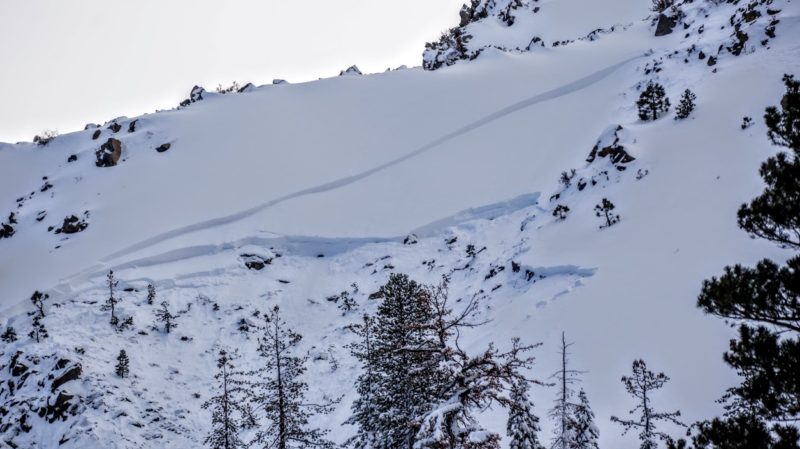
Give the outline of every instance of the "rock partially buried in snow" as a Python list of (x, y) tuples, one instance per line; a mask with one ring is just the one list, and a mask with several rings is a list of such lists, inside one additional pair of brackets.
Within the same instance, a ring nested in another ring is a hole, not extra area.
[(611, 162), (615, 165), (618, 170), (625, 170), (624, 164), (632, 162), (635, 158), (626, 152), (624, 148), (620, 143), (620, 133), (624, 128), (620, 125), (611, 125), (603, 132), (587, 158), (587, 162), (592, 163), (598, 158), (604, 158), (608, 157)]
[(356, 65), (351, 66), (345, 70), (340, 72), (339, 76), (352, 75), (362, 75), (362, 73), (358, 68)]
[(114, 138), (109, 138), (96, 152), (96, 166), (101, 167), (108, 167), (115, 166), (120, 159), (122, 146), (120, 141)]
[(115, 122), (112, 122), (108, 127), (108, 129), (112, 130), (112, 132), (116, 133), (120, 131), (122, 127), (119, 123)]
[(275, 85), (285, 84), (289, 84), (288, 81), (287, 81), (283, 79), (273, 79), (272, 84)]
[(156, 148), (156, 151), (160, 153), (164, 152), (170, 149), (171, 145), (170, 143), (164, 143)]
[(61, 227), (55, 230), (55, 234), (72, 234), (80, 232), (84, 230), (88, 227), (88, 223), (74, 215), (70, 215), (72, 216), (65, 217), (63, 223)]
[(204, 88), (199, 86), (194, 86), (191, 91), (190, 94), (190, 101), (193, 102), (199, 101), (204, 99), (202, 95), (206, 92)]
[(102, 134), (102, 130), (98, 129), (97, 130), (96, 129), (92, 135), (92, 140), (94, 140), (98, 139), (101, 134)]
[(664, 14), (660, 14), (658, 18), (657, 26), (656, 27), (655, 36), (662, 36), (667, 35), (672, 33), (673, 29), (677, 23), (676, 18), (667, 16)]
[(129, 123), (128, 130), (129, 133), (132, 133), (136, 131), (136, 127), (138, 120), (134, 120)]

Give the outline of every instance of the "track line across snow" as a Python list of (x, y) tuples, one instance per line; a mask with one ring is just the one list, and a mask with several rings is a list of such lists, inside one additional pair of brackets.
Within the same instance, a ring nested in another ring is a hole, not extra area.
[(404, 155), (362, 172), (288, 194), (253, 207), (233, 214), (204, 221), (172, 230), (133, 244), (100, 260), (104, 264), (118, 258), (141, 250), (173, 238), (199, 231), (239, 221), (276, 205), (296, 198), (334, 190), (354, 183), (427, 152), (442, 144), (518, 111), (583, 89), (598, 82), (628, 63), (642, 56), (634, 56), (562, 86), (533, 96), (496, 111), (428, 143)]

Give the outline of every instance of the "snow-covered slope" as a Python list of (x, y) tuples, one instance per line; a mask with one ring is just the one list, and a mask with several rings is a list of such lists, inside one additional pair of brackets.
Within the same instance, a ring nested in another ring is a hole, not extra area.
[[(13, 421), (27, 410), (28, 433), (15, 424), (1, 428), (2, 439), (26, 447), (199, 447), (210, 424), (209, 413), (199, 407), (210, 393), (217, 348), (239, 348), (245, 367), (256, 368), (255, 336), (239, 330), (241, 321), (278, 303), (313, 357), (309, 372), (313, 396), (345, 397), (333, 414), (317, 420), (342, 443), (354, 430), (341, 424), (348, 415), (358, 366), (343, 346), (354, 337), (345, 329), (360, 313), (343, 314), (328, 297), (350, 290), (364, 313), (377, 307), (368, 297), (395, 271), (429, 283), (451, 274), (453, 297), (485, 296), (481, 314), (492, 322), (465, 335), (465, 347), (477, 350), (492, 340), (503, 346), (514, 336), (542, 343), (534, 376), (544, 378), (556, 369), (556, 344), (563, 330), (573, 342), (575, 366), (588, 371), (584, 384), (599, 420), (602, 446), (633, 444), (607, 418), (631, 409), (618, 379), (639, 356), (673, 377), (659, 400), (665, 408), (682, 408), (687, 422), (720, 413), (714, 401), (736, 380), (720, 359), (730, 332), (721, 322), (704, 316), (693, 306), (700, 282), (728, 264), (784, 254), (741, 233), (734, 220), (737, 207), (761, 190), (757, 165), (772, 152), (759, 116), (780, 97), (782, 73), (800, 73), (798, 4), (785, 1), (756, 5), (698, 2), (681, 5), (674, 33), (653, 37), (657, 19), (642, 2), (555, 0), (521, 4), (512, 27), (497, 23), (503, 5), (494, 2), (492, 14), (466, 24), (477, 59), (432, 71), (416, 68), (371, 75), (351, 75), (302, 84), (276, 84), (224, 95), (204, 92), (184, 107), (135, 118), (118, 118), (119, 132), (106, 125), (57, 137), (46, 145), (0, 144), (0, 219), (15, 212), (14, 235), (0, 241), (0, 325), (15, 327), (21, 339), (3, 348), (1, 380), (20, 380), (12, 368), (20, 362), (42, 379), (61, 377), (79, 363), (80, 376), (55, 388), (33, 382), (0, 396)], [(690, 119), (639, 122), (634, 105), (644, 82), (659, 79), (674, 102), (686, 87), (698, 94), (697, 109)], [(100, 306), (106, 296), (105, 275), (112, 268), (120, 281), (122, 315), (134, 317), (133, 330), (114, 332)], [(154, 309), (144, 301), (148, 282), (181, 315), (174, 335), (151, 331)], [(25, 336), (31, 324), (29, 296), (35, 289), (49, 293), (45, 322), (51, 337), (38, 344)], [(121, 142), (121, 157), (114, 167), (95, 167), (95, 151), (111, 137)], [(585, 162), (595, 144), (604, 148), (616, 139), (633, 161), (612, 163), (607, 157)], [(602, 231), (593, 207), (604, 198), (614, 201), (621, 223)], [(736, 21), (755, 8), (759, 16), (738, 26), (751, 34), (741, 54), (727, 50)], [(113, 377), (113, 362), (120, 348), (131, 354), (132, 380)], [(54, 403), (60, 391), (71, 396), (64, 421), (36, 411)], [(55, 233), (72, 214), (89, 226), (77, 233)], [(554, 392), (542, 387), (531, 394), (543, 416)], [(486, 425), (502, 434), (504, 411), (493, 410)], [(244, 264), (256, 255), (272, 261), (261, 270), (249, 270)], [(547, 44), (527, 51), (503, 51), (529, 44), (534, 35)], [(563, 222), (551, 214), (558, 203), (572, 211)], [(778, 18), (775, 36), (762, 45), (762, 34)], [(568, 188), (558, 182), (562, 172), (577, 169)], [(581, 39), (595, 29), (616, 26), (600, 38)], [(755, 117), (755, 126), (740, 130), (743, 115)]]

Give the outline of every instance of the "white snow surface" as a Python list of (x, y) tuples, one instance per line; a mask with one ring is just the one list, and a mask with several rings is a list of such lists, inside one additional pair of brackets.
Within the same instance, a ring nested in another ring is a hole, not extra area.
[[(354, 337), (344, 328), (378, 305), (367, 297), (397, 271), (430, 284), (451, 273), (451, 296), (460, 298), (483, 292), (481, 315), (492, 322), (464, 335), (462, 347), (478, 352), (493, 340), (502, 348), (513, 337), (544, 343), (531, 376), (545, 380), (558, 366), (557, 348), (562, 330), (571, 342), (574, 368), (587, 371), (582, 384), (596, 413), (602, 447), (634, 447), (636, 435), (623, 436), (609, 419), (634, 407), (619, 381), (635, 358), (644, 358), (652, 369), (666, 372), (672, 379), (654, 400), (664, 410), (681, 409), (687, 423), (720, 414), (718, 399), (738, 379), (721, 360), (732, 330), (694, 307), (702, 280), (720, 274), (724, 265), (789, 257), (785, 252), (745, 234), (736, 226), (736, 209), (763, 190), (757, 166), (778, 149), (769, 145), (761, 118), (764, 108), (780, 101), (783, 73), (800, 73), (800, 36), (797, 3), (775, 2), (782, 11), (776, 39), (737, 57), (728, 55), (711, 68), (695, 57), (667, 56), (696, 42), (679, 27), (669, 36), (654, 38), (650, 13), (639, 2), (606, 0), (590, 11), (581, 11), (584, 0), (549, 0), (528, 24), (524, 19), (512, 28), (555, 39), (576, 39), (597, 28), (631, 24), (597, 40), (521, 53), (487, 51), (477, 59), (428, 73), (418, 68), (361, 76), (342, 76), (308, 83), (267, 85), (238, 94), (204, 94), (205, 99), (174, 110), (118, 120), (123, 130), (91, 139), (94, 128), (60, 136), (46, 146), (0, 144), (0, 219), (17, 212), (16, 234), (0, 241), (0, 326), (15, 326), (21, 340), (4, 346), (2, 360), (17, 350), (43, 356), (54, 353), (81, 362), (84, 375), (69, 388), (83, 397), (102, 392), (77, 418), (50, 426), (37, 420), (32, 431), (13, 438), (24, 447), (69, 448), (199, 447), (210, 426), (210, 413), (199, 406), (212, 393), (216, 351), (223, 347), (239, 349), (243, 369), (259, 367), (255, 336), (238, 331), (239, 320), (278, 304), (312, 356), (308, 374), (313, 398), (345, 396), (333, 414), (313, 419), (341, 443), (355, 430), (341, 424), (349, 414), (358, 367), (344, 347)], [(639, 121), (634, 107), (641, 85), (651, 78), (663, 83), (674, 105), (686, 87), (697, 93), (697, 109), (688, 120)], [(114, 332), (99, 304), (106, 299), (105, 275), (112, 268), (120, 280), (121, 315), (134, 317), (135, 331)], [(714, 48), (731, 30), (714, 31), (727, 21), (733, 7), (699, 2), (686, 11), (696, 20), (709, 10), (703, 44)], [(180, 316), (175, 333), (167, 335), (151, 330), (154, 308), (144, 302), (149, 282)], [(608, 141), (619, 123), (621, 144), (635, 159), (622, 172), (606, 160), (585, 161), (594, 144)], [(50, 293), (45, 322), (51, 337), (38, 345), (27, 338), (33, 290)], [(95, 168), (94, 151), (111, 136), (122, 141), (122, 158), (116, 167)], [(530, 391), (548, 441), (552, 427), (545, 416), (556, 392), (543, 386)], [(604, 197), (612, 200), (621, 222), (603, 231), (593, 209)], [(344, 315), (328, 298), (355, 284), (359, 311)], [(46, 229), (88, 210), (87, 230), (66, 236)], [(130, 354), (132, 379), (115, 378), (112, 367), (121, 348)], [(505, 412), (497, 407), (482, 417), (487, 429), (505, 435)], [(471, 30), (478, 39), (515, 46), (520, 37)], [(245, 268), (242, 253), (274, 258), (261, 272)], [(556, 204), (567, 204), (572, 212), (562, 222), (551, 215)], [(558, 183), (561, 171), (578, 170), (570, 188)], [(661, 57), (663, 69), (655, 75), (644, 70)], [(741, 131), (742, 116), (753, 116), (756, 125)], [(471, 243), (479, 253), (471, 258), (465, 250)], [(591, 182), (581, 191), (575, 184), (582, 178)], [(128, 122), (137, 119), (136, 131), (128, 134)], [(172, 146), (164, 153), (154, 151), (164, 142)], [(41, 193), (45, 175), (52, 188)], [(417, 244), (402, 244), (413, 233)]]

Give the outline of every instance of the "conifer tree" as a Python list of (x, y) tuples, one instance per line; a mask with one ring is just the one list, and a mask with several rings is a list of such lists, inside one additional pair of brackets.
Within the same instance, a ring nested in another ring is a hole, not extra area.
[(688, 118), (694, 110), (695, 106), (694, 100), (696, 99), (696, 95), (688, 89), (686, 89), (681, 97), (680, 101), (676, 109), (676, 113), (675, 120), (680, 120)]
[(572, 449), (575, 435), (573, 433), (570, 424), (574, 416), (578, 404), (574, 403), (573, 398), (575, 394), (572, 386), (579, 381), (579, 376), (583, 372), (569, 368), (569, 348), (574, 343), (568, 343), (565, 338), (565, 334), (562, 332), (561, 346), (559, 352), (561, 365), (559, 370), (551, 376), (556, 382), (558, 390), (554, 406), (549, 413), (555, 424), (554, 429), (554, 437), (551, 446), (552, 449)]
[(169, 304), (165, 301), (161, 301), (161, 309), (156, 310), (155, 314), (158, 321), (162, 323), (163, 327), (165, 333), (170, 333), (172, 329), (177, 328), (177, 323), (175, 322), (176, 316), (172, 314), (169, 310)]
[(8, 343), (10, 343), (17, 340), (17, 336), (16, 331), (13, 326), (8, 326), (0, 338), (3, 342)]
[(528, 398), (527, 393), (527, 386), (524, 382), (513, 384), (510, 394), (510, 403), (508, 409), (507, 436), (510, 438), (509, 449), (545, 449), (538, 439), (538, 434), (540, 431), (539, 419), (533, 412), (533, 405)]
[[(800, 445), (797, 424), (800, 419), (800, 383), (797, 376), (800, 371), (800, 255), (796, 255), (782, 265), (765, 258), (753, 268), (739, 265), (725, 268), (723, 276), (705, 281), (697, 305), (707, 313), (739, 324), (739, 337), (731, 341), (724, 359), (743, 379), (740, 385), (730, 389), (723, 398), (727, 411), (726, 416), (697, 424), (699, 429), (691, 440), (697, 448), (732, 448), (797, 449)], [(767, 108), (765, 116), (769, 139), (776, 145), (790, 149), (791, 154), (779, 153), (762, 164), (760, 173), (766, 184), (764, 192), (738, 211), (739, 226), (753, 236), (765, 239), (787, 249), (800, 250), (800, 112), (800, 83), (788, 74), (783, 79), (786, 90), (779, 107)]]
[(40, 341), (49, 337), (48, 332), (42, 321), (42, 317), (38, 314), (33, 317), (32, 322), (32, 328), (28, 335), (31, 338), (35, 339), (37, 343), (42, 342)]
[(632, 430), (638, 430), (641, 443), (640, 449), (656, 449), (659, 440), (670, 441), (669, 435), (658, 430), (656, 426), (659, 421), (671, 422), (678, 425), (684, 425), (677, 419), (680, 415), (680, 411), (672, 412), (659, 412), (654, 409), (652, 403), (652, 392), (661, 388), (670, 379), (663, 373), (655, 373), (647, 369), (645, 362), (640, 359), (633, 362), (632, 376), (623, 376), (621, 380), (629, 394), (639, 402), (635, 408), (630, 410), (629, 414), (640, 414), (636, 420), (624, 420), (612, 415), (611, 420), (623, 426), (623, 435)]
[[(420, 426), (420, 419), (438, 399), (442, 380), (439, 354), (429, 350), (437, 346), (432, 327), (433, 315), (429, 293), (424, 287), (402, 274), (392, 274), (386, 284), (379, 289), (383, 299), (378, 309), (374, 324), (374, 342), (372, 346), (375, 356), (374, 370), (376, 382), (371, 388), (376, 392), (373, 404), (376, 418), (373, 423), (363, 428), (374, 433), (374, 449), (411, 449)], [(359, 382), (358, 389), (367, 388)], [(359, 422), (360, 427), (366, 423)]]
[(670, 104), (669, 100), (666, 96), (664, 88), (661, 84), (650, 81), (641, 95), (637, 103), (638, 111), (640, 119), (645, 121), (652, 120), (656, 120), (669, 110)]
[(147, 302), (149, 305), (153, 305), (156, 298), (156, 292), (155, 288), (152, 284), (148, 284), (147, 289)]
[(119, 353), (117, 359), (117, 363), (115, 367), (115, 371), (116, 375), (122, 378), (128, 377), (129, 373), (129, 359), (124, 348)]
[(236, 371), (233, 361), (235, 354), (230, 354), (224, 350), (220, 350), (217, 365), (218, 371), (213, 378), (218, 382), (217, 394), (203, 403), (202, 409), (212, 409), (212, 428), (203, 443), (214, 449), (233, 449), (246, 447), (244, 443), (239, 436), (240, 429), (243, 425), (242, 421), (247, 411), (243, 406), (246, 382), (242, 378), (242, 373)]
[(582, 388), (578, 394), (578, 400), (569, 424), (572, 442), (568, 449), (599, 449), (598, 443), (599, 431), (594, 422), (594, 414), (590, 407), (587, 396)]
[(616, 206), (612, 202), (605, 198), (603, 198), (600, 204), (596, 205), (594, 209), (597, 217), (601, 217), (605, 219), (605, 223), (599, 227), (601, 229), (606, 228), (612, 226), (620, 221), (620, 215), (612, 213)]
[(358, 397), (351, 406), (352, 414), (344, 423), (358, 426), (357, 434), (347, 440), (346, 445), (358, 449), (371, 449), (375, 444), (378, 419), (375, 404), (377, 393), (377, 388), (380, 379), (376, 367), (377, 360), (374, 345), (374, 319), (365, 313), (361, 323), (350, 327), (360, 340), (348, 346), (352, 355), (361, 363), (362, 371), (356, 381), (356, 390)]
[(302, 379), (308, 357), (295, 355), (296, 348), (303, 337), (287, 327), (276, 306), (269, 314), (264, 314), (265, 323), (264, 334), (259, 340), (258, 354), (265, 360), (265, 367), (258, 372), (263, 378), (253, 383), (255, 390), (252, 400), (263, 412), (267, 424), (258, 432), (254, 442), (265, 448), (285, 449), (298, 448), (333, 448), (335, 444), (325, 439), (326, 431), (309, 427), (309, 419), (312, 415), (320, 413), (330, 413), (334, 404), (310, 404), (306, 398), (308, 386)]
[(118, 284), (119, 281), (114, 278), (114, 275), (111, 269), (107, 275), (107, 286), (109, 290), (109, 297), (106, 301), (104, 306), (111, 311), (111, 316), (110, 323), (116, 326), (119, 322), (115, 309), (120, 300), (114, 296), (114, 289)]
[(44, 301), (48, 299), (50, 295), (41, 293), (37, 289), (32, 295), (30, 299), (33, 304), (36, 308), (38, 313), (41, 318), (45, 318), (44, 307)]

